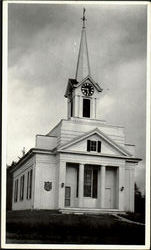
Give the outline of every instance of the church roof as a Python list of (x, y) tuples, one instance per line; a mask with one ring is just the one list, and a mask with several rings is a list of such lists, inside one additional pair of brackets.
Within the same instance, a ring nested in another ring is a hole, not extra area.
[(68, 82), (65, 94), (64, 96), (66, 97), (70, 96), (71, 92), (72, 94), (72, 89), (77, 86), (78, 83), (76, 79), (69, 79)]

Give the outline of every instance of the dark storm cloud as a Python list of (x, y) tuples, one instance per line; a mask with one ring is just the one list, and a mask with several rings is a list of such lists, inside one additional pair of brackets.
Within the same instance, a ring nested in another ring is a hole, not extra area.
[[(128, 59), (144, 55), (146, 46), (146, 6), (101, 6), (87, 5), (88, 13), (88, 29), (91, 35), (90, 39), (90, 44), (96, 45), (99, 36), (100, 38), (100, 43), (96, 46), (97, 52), (106, 53), (103, 61), (110, 59), (110, 63), (114, 63), (114, 56), (119, 61)], [(78, 26), (82, 7), (78, 5), (54, 5), (18, 4), (9, 4), (9, 34), (14, 34), (9, 37), (9, 48), (10, 50), (14, 49), (13, 58), (9, 58), (9, 62), (13, 64), (17, 60), (25, 53), (33, 49), (36, 36), (44, 29), (48, 29), (50, 38), (52, 32), (54, 36), (53, 41), (57, 40), (59, 36), (62, 37), (62, 43), (65, 43), (68, 38), (66, 33), (73, 35)], [(107, 51), (102, 47), (106, 41), (108, 39), (108, 44)], [(99, 49), (101, 44), (102, 50)], [(55, 29), (57, 31), (53, 33)], [(77, 24), (75, 29), (75, 24)], [(92, 39), (93, 43), (91, 43)]]

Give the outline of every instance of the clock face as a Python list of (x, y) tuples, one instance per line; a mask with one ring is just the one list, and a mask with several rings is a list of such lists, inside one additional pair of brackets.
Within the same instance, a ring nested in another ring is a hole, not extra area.
[(94, 88), (92, 84), (87, 82), (83, 84), (81, 88), (82, 93), (86, 96), (90, 96), (93, 95), (94, 91)]

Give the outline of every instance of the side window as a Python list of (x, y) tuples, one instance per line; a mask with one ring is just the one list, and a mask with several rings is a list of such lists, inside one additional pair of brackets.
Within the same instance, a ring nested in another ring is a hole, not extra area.
[(17, 202), (18, 198), (18, 180), (19, 179), (15, 180), (14, 191), (14, 202)]
[(24, 176), (25, 175), (21, 176), (20, 181), (20, 200), (22, 201), (24, 198)]
[(97, 152), (101, 152), (101, 141), (95, 141), (87, 140), (87, 151), (90, 151), (88, 152), (92, 151)]
[(26, 197), (27, 199), (31, 199), (32, 195), (32, 168), (29, 172), (28, 170), (27, 179), (27, 190)]
[(32, 193), (32, 170), (30, 170), (30, 180), (29, 193), (29, 199), (31, 199)]
[(26, 197), (28, 200), (29, 194), (28, 196), (29, 190), (29, 171), (27, 174), (27, 186)]

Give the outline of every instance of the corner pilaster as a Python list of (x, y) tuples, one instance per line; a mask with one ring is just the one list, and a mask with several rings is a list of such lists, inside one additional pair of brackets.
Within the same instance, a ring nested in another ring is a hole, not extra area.
[(66, 174), (66, 162), (62, 161), (60, 161), (59, 172), (59, 180), (58, 195), (58, 206), (59, 210), (60, 208), (64, 208), (65, 198), (65, 190)]

